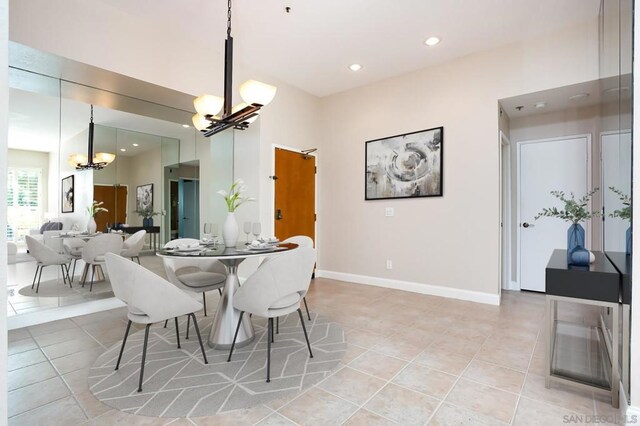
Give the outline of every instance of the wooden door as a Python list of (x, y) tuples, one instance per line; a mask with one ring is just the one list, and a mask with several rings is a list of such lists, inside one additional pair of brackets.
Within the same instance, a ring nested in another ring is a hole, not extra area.
[(109, 212), (102, 212), (97, 214), (95, 219), (98, 231), (106, 232), (107, 224), (122, 223), (126, 223), (126, 217), (127, 197), (128, 191), (126, 186), (110, 186), (94, 185), (94, 200), (105, 203), (103, 205)]
[(298, 235), (310, 236), (315, 241), (315, 222), (316, 218), (315, 207), (315, 189), (316, 157), (283, 149), (275, 148), (275, 236), (281, 240)]

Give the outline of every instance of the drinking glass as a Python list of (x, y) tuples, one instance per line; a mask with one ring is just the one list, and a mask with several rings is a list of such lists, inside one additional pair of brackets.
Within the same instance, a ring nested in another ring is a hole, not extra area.
[(261, 233), (261, 224), (258, 222), (252, 224), (252, 232), (256, 239), (258, 239)]
[(243, 229), (244, 229), (244, 233), (246, 233), (247, 244), (248, 242), (249, 244), (249, 234), (251, 233), (252, 229), (252, 223), (250, 222), (244, 222)]

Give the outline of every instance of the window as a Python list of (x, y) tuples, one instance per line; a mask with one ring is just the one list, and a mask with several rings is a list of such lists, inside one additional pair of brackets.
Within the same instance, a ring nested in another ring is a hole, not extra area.
[(33, 168), (15, 168), (11, 167), (8, 169), (7, 212), (7, 239), (14, 241), (24, 241), (24, 235), (28, 234), (30, 229), (39, 228), (42, 220), (42, 170)]

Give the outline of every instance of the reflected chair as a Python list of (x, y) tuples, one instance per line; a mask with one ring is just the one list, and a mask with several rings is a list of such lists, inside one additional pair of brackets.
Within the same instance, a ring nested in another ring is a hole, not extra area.
[(146, 232), (145, 230), (140, 230), (128, 238), (123, 242), (123, 247), (120, 253), (121, 257), (130, 258), (132, 261), (137, 259), (137, 263), (140, 264), (139, 254), (142, 249), (144, 245), (145, 240)]
[(72, 283), (74, 278), (77, 261), (82, 259), (82, 251), (87, 244), (85, 241), (79, 238), (65, 238), (63, 242), (63, 246), (66, 254), (70, 257), (73, 264), (73, 268), (72, 272), (70, 276)]
[(181, 348), (180, 343), (177, 317), (187, 315), (192, 319), (199, 341), (204, 363), (208, 365), (208, 362), (196, 318), (194, 313), (202, 308), (202, 304), (154, 273), (137, 264), (114, 253), (106, 253), (104, 257), (114, 293), (116, 297), (126, 303), (128, 311), (128, 323), (116, 365), (115, 370), (119, 369), (120, 364), (132, 322), (145, 325), (145, 333), (140, 371), (138, 393), (142, 390), (150, 325), (175, 317), (177, 347)]
[[(170, 258), (164, 257), (163, 261), (168, 281), (183, 290), (203, 294), (204, 315), (207, 316), (205, 292), (217, 289), (221, 296), (226, 279), (227, 271), (223, 264), (214, 259), (201, 259), (193, 257), (174, 257)], [(197, 239), (184, 238), (173, 240), (165, 244), (164, 248), (173, 248), (181, 246), (189, 246), (200, 243)]]
[(105, 253), (114, 253), (118, 254), (121, 252), (123, 241), (121, 235), (113, 234), (101, 234), (89, 240), (89, 241), (82, 251), (82, 259), (86, 264), (82, 279), (82, 286), (84, 287), (86, 280), (89, 267), (92, 271), (91, 276), (90, 290), (91, 292), (97, 270), (99, 274), (102, 273), (102, 277), (104, 280), (104, 274), (102, 268), (105, 262)]
[(238, 333), (245, 312), (255, 315), (268, 318), (267, 339), (267, 382), (270, 382), (270, 367), (271, 345), (273, 341), (274, 329), (273, 319), (297, 311), (311, 358), (313, 356), (300, 304), (307, 293), (316, 260), (316, 250), (312, 247), (299, 247), (299, 248), (272, 258), (267, 262), (263, 262), (255, 273), (251, 275), (235, 293), (233, 299), (233, 306), (240, 311), (239, 319), (227, 362), (230, 362)]
[(68, 263), (70, 263), (70, 258), (65, 255), (57, 253), (53, 250), (29, 235), (26, 235), (25, 238), (30, 255), (36, 259), (37, 266), (31, 288), (33, 289), (36, 284), (36, 277), (37, 279), (36, 295), (39, 291), (39, 287), (41, 279), (42, 271), (46, 266), (60, 266), (62, 271), (63, 281), (66, 285), (68, 279), (69, 281), (70, 288), (72, 288), (71, 281), (68, 274)]

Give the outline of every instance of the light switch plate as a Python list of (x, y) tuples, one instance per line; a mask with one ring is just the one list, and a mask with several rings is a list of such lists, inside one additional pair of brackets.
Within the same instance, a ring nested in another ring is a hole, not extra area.
[(388, 217), (393, 217), (395, 213), (394, 210), (395, 209), (391, 207), (387, 207), (386, 209), (385, 207), (385, 216)]

